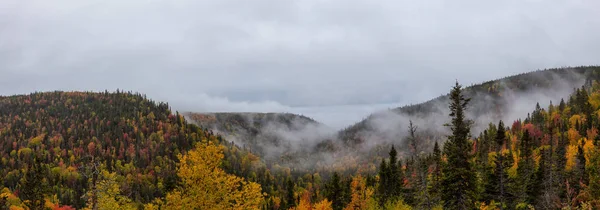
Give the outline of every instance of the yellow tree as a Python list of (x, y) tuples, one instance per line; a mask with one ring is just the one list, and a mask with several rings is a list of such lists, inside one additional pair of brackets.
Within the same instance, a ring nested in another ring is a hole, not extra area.
[(300, 201), (297, 207), (293, 208), (291, 208), (289, 209), (296, 210), (312, 210), (312, 208), (310, 198), (310, 192), (307, 190), (305, 190), (301, 197)]
[(333, 210), (332, 206), (332, 202), (327, 200), (328, 199), (325, 199), (320, 202), (315, 204), (314, 206), (314, 210)]
[[(97, 193), (97, 202), (96, 206), (98, 210), (124, 209), (129, 209), (133, 210), (137, 208), (133, 202), (129, 198), (125, 196), (120, 194), (120, 188), (119, 183), (117, 180), (117, 176), (115, 172), (111, 173), (105, 170), (101, 170), (101, 180), (98, 182), (96, 191)], [(90, 200), (86, 209), (93, 209), (93, 202)], [(91, 197), (92, 192), (88, 192), (89, 196)]]
[(366, 184), (366, 180), (361, 176), (359, 175), (355, 177), (354, 176), (352, 183), (351, 182), (352, 194), (350, 203), (346, 206), (345, 210), (350, 210), (367, 209), (367, 208), (369, 201), (372, 197), (373, 193), (373, 189), (367, 188)]
[(182, 181), (182, 186), (166, 196), (166, 209), (258, 209), (263, 200), (263, 196), (260, 185), (256, 183), (247, 181), (242, 178), (226, 173), (220, 166), (224, 157), (223, 151), (223, 147), (212, 142), (203, 141), (197, 144), (195, 149), (190, 151), (185, 155), (178, 155), (180, 162), (180, 166), (178, 170), (178, 175)]

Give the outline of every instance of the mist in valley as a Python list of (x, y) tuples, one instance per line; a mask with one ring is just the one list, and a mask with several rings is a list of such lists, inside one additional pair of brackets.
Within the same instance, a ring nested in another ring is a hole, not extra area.
[[(318, 122), (310, 121), (303, 117), (288, 117), (292, 114), (270, 113), (271, 117), (261, 117), (256, 113), (238, 113), (238, 120), (242, 120), (244, 125), (252, 129), (244, 128), (239, 125), (231, 125), (227, 130), (215, 124), (201, 124), (241, 147), (250, 148), (268, 162), (289, 166), (298, 169), (309, 169), (317, 167), (338, 164), (340, 160), (358, 156), (362, 162), (373, 161), (364, 157), (371, 155), (386, 156), (389, 146), (393, 145), (399, 150), (400, 156), (406, 157), (411, 154), (430, 153), (436, 141), (442, 145), (450, 131), (444, 124), (450, 121), (447, 94), (424, 103), (403, 107), (378, 111), (368, 116), (364, 120), (345, 129), (339, 130)], [(586, 81), (585, 76), (574, 71), (567, 76), (546, 72), (540, 80), (549, 80), (552, 85), (527, 84), (527, 88), (519, 89), (510, 84), (504, 79), (483, 84), (488, 90), (473, 89), (477, 86), (465, 88), (465, 92), (471, 100), (467, 110), (467, 117), (473, 121), (471, 132), (472, 137), (476, 137), (487, 128), (490, 123), (497, 124), (500, 119), (510, 126), (513, 121), (526, 118), (528, 114), (533, 111), (538, 103), (544, 109), (551, 103), (557, 106), (562, 98), (566, 101), (575, 88), (581, 87)], [(407, 142), (410, 120), (417, 127), (418, 151), (412, 151)], [(288, 116), (285, 121), (277, 120), (279, 114)], [(348, 137), (358, 139), (358, 143), (349, 143)]]

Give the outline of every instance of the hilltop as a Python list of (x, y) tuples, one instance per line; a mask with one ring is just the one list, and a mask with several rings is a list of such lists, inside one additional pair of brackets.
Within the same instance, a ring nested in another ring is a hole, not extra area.
[[(567, 99), (575, 88), (580, 88), (585, 85), (590, 85), (591, 81), (600, 79), (600, 67), (594, 66), (587, 67), (560, 68), (534, 71), (485, 82), (465, 88), (464, 93), (472, 102), (468, 108), (468, 115), (475, 123), (471, 135), (477, 135), (491, 124), (500, 120), (511, 121), (525, 118), (530, 111), (541, 104), (545, 107), (551, 103), (558, 104), (563, 98)], [(363, 120), (338, 132), (339, 140), (345, 145), (352, 147), (361, 147), (361, 145), (394, 144), (399, 147), (401, 151), (408, 152), (407, 138), (409, 121), (412, 120), (418, 128), (418, 132), (423, 141), (419, 152), (430, 151), (434, 142), (444, 142), (448, 130), (443, 125), (448, 122), (448, 95), (446, 94), (423, 103), (405, 106), (371, 114)]]
[(326, 139), (330, 139), (334, 137), (335, 131), (323, 124), (305, 116), (287, 113), (190, 113), (183, 113), (190, 121), (201, 127), (209, 129), (222, 136), (227, 140), (247, 149), (269, 161), (273, 161), (282, 162), (278, 159), (284, 156), (288, 156), (296, 158), (304, 153), (312, 153), (317, 143)]

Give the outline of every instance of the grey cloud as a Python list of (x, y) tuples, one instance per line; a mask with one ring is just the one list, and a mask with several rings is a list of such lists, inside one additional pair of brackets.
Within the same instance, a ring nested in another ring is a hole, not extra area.
[[(314, 118), (341, 124), (348, 124), (361, 117), (343, 117), (361, 109), (386, 109), (377, 104), (402, 104), (417, 103), (447, 92), (455, 79), (468, 84), (541, 68), (597, 64), (600, 56), (600, 2), (592, 0), (566, 1), (546, 0), (517, 1), (435, 0), (429, 1), (387, 0), (375, 1), (341, 0), (320, 1), (236, 0), (167, 1), (153, 0), (110, 1), (92, 0), (88, 1), (66, 0), (49, 1), (37, 0), (26, 1), (6, 0), (0, 3), (0, 93), (6, 95), (43, 90), (113, 90), (117, 88), (143, 92), (187, 111), (301, 111)], [(364, 108), (350, 109), (339, 115), (343, 123), (321, 110), (349, 104)]]

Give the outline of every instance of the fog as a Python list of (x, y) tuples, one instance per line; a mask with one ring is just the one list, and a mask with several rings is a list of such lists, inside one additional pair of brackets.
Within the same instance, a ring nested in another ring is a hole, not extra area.
[[(308, 169), (318, 166), (338, 164), (340, 160), (352, 157), (364, 157), (377, 149), (376, 153), (385, 156), (390, 145), (395, 145), (401, 156), (406, 157), (409, 151), (407, 147), (408, 127), (410, 120), (416, 125), (419, 144), (419, 153), (430, 153), (435, 142), (442, 144), (450, 133), (449, 128), (443, 125), (450, 122), (448, 97), (444, 95), (427, 102), (413, 106), (376, 111), (354, 126), (361, 127), (355, 133), (347, 130), (338, 130), (321, 123), (309, 122), (304, 118), (297, 117), (285, 122), (264, 118), (257, 118), (256, 114), (240, 113), (246, 125), (258, 125), (249, 130), (238, 126), (225, 131), (221, 125), (208, 127), (223, 135), (228, 141), (232, 141), (241, 147), (250, 145), (262, 155), (265, 160), (284, 165), (290, 165), (297, 169)], [(507, 84), (505, 79), (486, 84), (495, 87), (499, 91), (491, 93), (484, 89), (476, 91), (471, 87), (464, 88), (463, 93), (472, 99), (467, 107), (467, 118), (474, 122), (471, 131), (472, 137), (476, 137), (492, 123), (497, 124), (499, 120), (503, 120), (506, 125), (511, 125), (513, 121), (523, 119), (534, 110), (537, 103), (544, 109), (552, 102), (555, 106), (564, 98), (566, 102), (575, 88), (581, 87), (585, 81), (584, 76), (577, 73), (568, 73), (568, 76), (556, 74), (552, 72), (545, 72), (539, 77), (528, 82), (547, 81), (549, 86), (537, 84), (526, 84), (526, 90), (515, 89), (515, 83)], [(347, 142), (349, 137), (360, 139), (359, 144), (352, 145)], [(410, 112), (416, 107), (421, 110), (415, 112)], [(359, 161), (368, 161), (366, 158)], [(276, 116), (285, 114), (272, 114)]]

